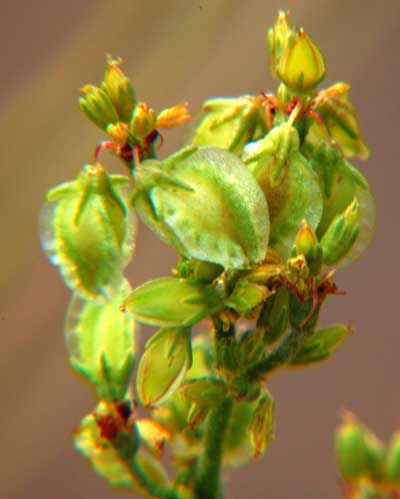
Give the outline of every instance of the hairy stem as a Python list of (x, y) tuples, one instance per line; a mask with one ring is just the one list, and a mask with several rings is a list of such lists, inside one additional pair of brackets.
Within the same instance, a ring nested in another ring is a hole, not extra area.
[(232, 398), (228, 397), (224, 399), (221, 405), (211, 410), (207, 420), (204, 449), (198, 460), (195, 478), (195, 494), (197, 499), (216, 499), (219, 497), (221, 466), (222, 468), (223, 445), (230, 414), (233, 402)]

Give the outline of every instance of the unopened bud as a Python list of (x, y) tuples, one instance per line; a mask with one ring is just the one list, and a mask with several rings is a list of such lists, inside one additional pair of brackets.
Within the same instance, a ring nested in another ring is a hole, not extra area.
[(165, 109), (158, 114), (156, 124), (157, 128), (170, 128), (184, 123), (190, 120), (191, 118), (188, 112), (188, 103), (183, 103), (177, 105), (170, 108)]
[(149, 107), (147, 103), (139, 102), (135, 107), (133, 111), (130, 123), (130, 132), (132, 136), (141, 139), (147, 137), (156, 127), (156, 115), (155, 110)]
[(305, 256), (306, 260), (312, 274), (317, 276), (320, 272), (322, 261), (322, 249), (318, 241), (314, 232), (308, 223), (304, 219), (301, 228), (297, 234), (295, 241), (295, 249), (297, 255), (302, 254)]
[(293, 30), (287, 19), (288, 13), (283, 11), (279, 11), (277, 20), (274, 26), (268, 30), (267, 37), (267, 45), (272, 73), (276, 76), (276, 68), (280, 61), (282, 54), (288, 46), (290, 40), (293, 36)]
[(120, 58), (112, 59), (110, 55), (107, 55), (107, 66), (102, 84), (103, 90), (107, 93), (117, 112), (120, 120), (123, 122), (128, 123), (135, 105), (136, 100), (135, 91), (130, 81), (120, 68), (122, 61)]
[(79, 105), (84, 114), (97, 126), (105, 131), (110, 123), (118, 124), (119, 119), (117, 111), (107, 93), (100, 88), (91, 85), (87, 85), (82, 88), (83, 96), (79, 98)]
[(275, 293), (267, 299), (260, 313), (257, 323), (257, 328), (258, 328), (264, 331), (263, 343), (267, 345), (271, 344), (278, 340), (286, 330), (288, 323), (288, 291), (286, 287), (279, 287)]
[(336, 460), (339, 470), (345, 479), (351, 481), (358, 479), (366, 473), (368, 469), (368, 459), (366, 446), (364, 436), (364, 428), (353, 416), (349, 415), (338, 429), (336, 432), (335, 440)]
[(386, 481), (392, 484), (400, 485), (400, 431), (397, 431), (394, 435), (389, 445), (385, 459), (384, 464), (384, 470), (383, 472), (385, 481)]
[(322, 55), (319, 49), (301, 27), (300, 29), (294, 32), (294, 36), (290, 41), (281, 55), (276, 70), (278, 76), (291, 90), (302, 93), (312, 91), (325, 76), (326, 72), (325, 63)]
[(263, 454), (271, 442), (274, 438), (274, 425), (275, 421), (274, 414), (275, 404), (273, 398), (269, 393), (265, 393), (261, 398), (254, 412), (249, 428), (250, 435), (255, 454), (255, 458)]

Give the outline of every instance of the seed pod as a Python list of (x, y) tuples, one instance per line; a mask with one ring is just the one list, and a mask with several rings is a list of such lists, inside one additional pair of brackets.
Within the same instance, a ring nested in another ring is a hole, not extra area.
[(340, 472), (346, 480), (351, 481), (356, 480), (368, 472), (368, 456), (364, 436), (364, 428), (356, 421), (354, 417), (348, 416), (336, 432), (335, 439), (336, 462)]
[[(354, 202), (347, 215), (351, 219), (356, 218), (359, 229), (354, 242), (342, 256), (335, 255), (334, 263), (335, 267), (342, 267), (355, 260), (366, 250), (373, 236), (376, 216), (375, 201), (368, 182), (361, 172), (345, 160), (339, 148), (329, 142), (320, 142), (319, 146), (315, 148), (310, 159), (312, 166), (318, 175), (323, 199), (323, 214), (316, 231), (317, 238), (321, 241), (330, 226), (338, 215), (344, 214), (345, 210)], [(341, 225), (346, 222), (342, 218), (339, 222), (339, 230)], [(345, 233), (353, 233), (357, 230), (354, 226), (352, 230)], [(358, 211), (358, 215), (355, 217), (354, 211)], [(346, 242), (352, 242), (350, 237)]]
[(107, 64), (102, 85), (103, 90), (107, 93), (117, 112), (121, 121), (128, 124), (136, 102), (135, 91), (130, 81), (120, 68), (122, 62), (121, 58), (113, 59), (108, 53), (107, 58)]
[(123, 306), (133, 313), (137, 320), (145, 324), (164, 327), (191, 326), (206, 317), (214, 314), (223, 309), (224, 305), (221, 297), (217, 290), (210, 286), (183, 279), (165, 277), (149, 281), (135, 289), (129, 296)]
[(212, 146), (220, 148), (236, 153), (240, 153), (244, 145), (253, 138), (260, 112), (258, 100), (250, 94), (235, 98), (217, 98), (206, 101), (203, 105), (203, 112), (200, 118), (193, 126), (188, 142), (198, 146)]
[(384, 462), (383, 472), (383, 476), (385, 481), (396, 485), (400, 485), (400, 433), (398, 430), (393, 436), (388, 448), (386, 456)]
[(200, 407), (210, 407), (218, 405), (222, 402), (226, 395), (227, 391), (227, 386), (223, 379), (213, 376), (209, 377), (205, 377), (196, 379), (188, 379), (181, 387), (182, 393), (193, 403)]
[(255, 410), (249, 427), (250, 436), (255, 453), (255, 457), (259, 457), (264, 453), (268, 446), (274, 438), (274, 425), (275, 421), (274, 416), (274, 412), (275, 404), (273, 399), (269, 392), (267, 392), (261, 397)]
[[(114, 436), (111, 438), (106, 438), (102, 436), (102, 432), (98, 422), (103, 418), (108, 418), (109, 426), (113, 424), (113, 417), (109, 412), (105, 404), (101, 403), (95, 411), (84, 418), (74, 435), (74, 444), (76, 449), (91, 462), (91, 464), (97, 473), (107, 480), (110, 485), (125, 488), (136, 488), (137, 484), (132, 473), (127, 466), (126, 456), (130, 456), (130, 461), (137, 451), (139, 443), (139, 437), (134, 425), (130, 431), (121, 430), (114, 426), (113, 432)], [(123, 433), (123, 439), (119, 438), (116, 443), (117, 434), (120, 438)]]
[(264, 259), (268, 243), (269, 225), (268, 208), (263, 195), (254, 178), (240, 160), (234, 155), (221, 149), (205, 147), (197, 149), (189, 148), (159, 164), (153, 161), (144, 162), (141, 169), (136, 172), (136, 187), (133, 197), (133, 203), (142, 220), (168, 244), (184, 256), (215, 263), (228, 268), (236, 268), (245, 267)]
[(311, 336), (307, 338), (298, 354), (290, 361), (290, 366), (297, 367), (301, 367), (320, 362), (330, 357), (336, 350), (347, 338), (351, 331), (349, 326), (340, 324), (320, 329), (313, 332)]
[(190, 329), (186, 328), (171, 328), (167, 329), (162, 329), (151, 338), (146, 344), (146, 348), (140, 360), (137, 373), (136, 382), (137, 392), (142, 402), (146, 406), (160, 405), (166, 400), (177, 390), (192, 362), (190, 339)]
[(129, 216), (126, 203), (117, 186), (128, 183), (128, 178), (121, 176), (109, 176), (101, 165), (87, 165), (76, 181), (61, 185), (48, 192), (47, 198), (50, 203), (46, 204), (41, 215), (41, 244), (53, 264), (57, 265), (67, 285), (80, 295), (92, 298), (98, 295), (110, 295), (118, 289), (122, 279), (122, 271), (127, 264), (133, 251), (133, 238), (135, 233), (134, 218)]
[(78, 98), (79, 106), (88, 119), (101, 129), (105, 131), (108, 125), (118, 123), (119, 119), (117, 111), (108, 95), (100, 88), (91, 85), (87, 85), (82, 88), (83, 96)]
[(264, 194), (268, 204), (271, 223), (270, 238), (270, 246), (276, 250), (284, 260), (288, 258), (297, 233), (304, 218), (314, 231), (318, 225), (322, 214), (322, 199), (317, 176), (306, 159), (299, 151), (299, 138), (296, 129), (285, 123), (272, 129), (265, 138), (249, 144), (245, 147), (242, 156), (243, 161), (254, 175)]
[(124, 283), (119, 295), (107, 303), (101, 303), (84, 300), (78, 296), (73, 297), (69, 306), (65, 326), (66, 343), (70, 356), (70, 362), (73, 368), (95, 385), (99, 400), (114, 401), (122, 400), (126, 393), (134, 364), (135, 344), (135, 325), (132, 316), (121, 311), (120, 304), (129, 291), (129, 285)]

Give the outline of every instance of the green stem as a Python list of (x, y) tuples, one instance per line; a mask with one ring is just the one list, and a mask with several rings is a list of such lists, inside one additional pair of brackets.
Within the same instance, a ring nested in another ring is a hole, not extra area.
[(229, 397), (224, 399), (221, 405), (211, 410), (207, 420), (204, 449), (198, 460), (195, 478), (195, 493), (196, 499), (216, 499), (219, 497), (221, 466), (222, 468), (223, 445), (230, 414), (233, 403), (233, 399)]
[(167, 484), (159, 484), (155, 483), (151, 476), (148, 475), (141, 466), (135, 458), (131, 465), (132, 472), (136, 480), (139, 484), (150, 496), (155, 497), (159, 499), (180, 499), (180, 495), (178, 493), (171, 485)]
[(312, 333), (313, 329), (309, 327), (301, 328), (294, 329), (287, 334), (276, 348), (263, 360), (255, 364), (247, 370), (246, 375), (250, 380), (260, 380), (265, 377), (266, 374), (290, 362), (296, 355), (298, 353), (307, 337)]

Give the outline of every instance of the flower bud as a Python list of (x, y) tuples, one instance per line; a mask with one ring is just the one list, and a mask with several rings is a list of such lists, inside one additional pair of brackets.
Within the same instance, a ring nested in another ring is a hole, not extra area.
[[(368, 182), (361, 172), (345, 160), (339, 148), (333, 144), (322, 141), (314, 149), (310, 161), (319, 178), (324, 205), (322, 218), (316, 230), (316, 234), (321, 244), (325, 234), (336, 218), (335, 226), (328, 230), (342, 231), (346, 225), (346, 231), (342, 235), (346, 241), (347, 251), (337, 248), (341, 255), (335, 251), (328, 258), (330, 262), (334, 262), (335, 266), (343, 266), (356, 259), (366, 250), (373, 236), (376, 216), (375, 201)], [(352, 234), (356, 238), (350, 246)], [(335, 245), (337, 241), (331, 240), (329, 244)], [(324, 262), (329, 263), (326, 256), (324, 253)], [(355, 234), (358, 225), (358, 235)], [(328, 242), (326, 237), (325, 244)]]
[(313, 275), (317, 275), (320, 273), (322, 262), (322, 249), (318, 241), (314, 232), (305, 220), (302, 221), (302, 226), (298, 232), (295, 241), (295, 251), (296, 255), (303, 254), (305, 257), (310, 270)]
[(261, 456), (274, 438), (274, 429), (275, 419), (274, 414), (275, 404), (273, 399), (269, 392), (267, 392), (261, 397), (255, 410), (249, 427), (250, 436), (255, 453), (254, 456), (257, 457)]
[(129, 122), (136, 100), (135, 91), (130, 81), (120, 68), (122, 62), (121, 58), (113, 59), (108, 53), (107, 58), (107, 64), (102, 85), (103, 90), (107, 93), (116, 110), (121, 121), (127, 123)]
[[(244, 333), (240, 340), (238, 345), (239, 365), (247, 369), (248, 367), (261, 361), (265, 358), (266, 352), (263, 340), (263, 331), (259, 329), (254, 329), (256, 330), (251, 330)], [(246, 386), (246, 392), (248, 389)]]
[(368, 459), (367, 450), (364, 437), (364, 428), (353, 416), (349, 415), (338, 429), (335, 436), (335, 441), (336, 461), (340, 472), (346, 480), (351, 481), (356, 480), (366, 474), (368, 469)]
[(127, 205), (118, 188), (128, 182), (128, 178), (121, 176), (109, 176), (102, 165), (87, 165), (75, 181), (57, 187), (48, 192), (47, 198), (50, 203), (46, 204), (41, 215), (41, 242), (44, 250), (54, 264), (60, 267), (60, 271), (67, 285), (82, 296), (93, 297), (101, 294), (106, 296), (114, 292), (121, 282), (123, 270), (129, 260), (133, 250), (133, 239), (135, 231), (134, 218), (128, 214)]
[(219, 312), (224, 306), (221, 296), (214, 288), (198, 283), (182, 279), (164, 277), (149, 281), (138, 287), (129, 295), (124, 305), (135, 317), (139, 322), (155, 326), (168, 327), (191, 326), (206, 317)]
[(318, 112), (322, 119), (323, 126), (319, 121), (315, 121), (312, 126), (310, 132), (310, 136), (315, 135), (318, 137), (326, 137), (326, 131), (328, 131), (330, 137), (338, 142), (346, 157), (357, 156), (362, 159), (367, 159), (369, 155), (369, 150), (363, 138), (357, 116), (356, 110), (349, 98), (350, 85), (342, 82), (333, 85), (327, 89), (320, 92), (315, 100), (314, 109)]
[(185, 123), (191, 119), (187, 109), (188, 105), (187, 103), (182, 103), (175, 106), (165, 109), (158, 114), (156, 124), (157, 128), (169, 128)]
[(295, 29), (286, 47), (283, 51), (276, 67), (276, 72), (279, 78), (292, 90), (300, 93), (311, 92), (320, 82), (325, 77), (326, 71), (324, 59), (319, 49), (301, 27), (300, 30)]
[(78, 295), (73, 297), (68, 309), (65, 327), (66, 344), (70, 355), (70, 362), (73, 368), (95, 385), (99, 400), (114, 401), (122, 400), (126, 393), (134, 364), (135, 344), (135, 325), (131, 316), (121, 311), (120, 304), (129, 291), (129, 285), (125, 282), (118, 296), (107, 303), (100, 303), (82, 300)]
[(367, 451), (368, 474), (372, 481), (377, 482), (381, 482), (383, 477), (383, 468), (385, 453), (385, 447), (381, 441), (376, 437), (376, 435), (367, 429), (365, 429), (364, 438), (365, 443)]
[(177, 271), (177, 275), (182, 278), (200, 282), (206, 284), (211, 284), (214, 280), (220, 276), (224, 269), (220, 265), (191, 258), (192, 259), (182, 259), (178, 264)]
[(160, 163), (149, 161), (142, 163), (142, 168), (136, 172), (136, 187), (132, 200), (138, 213), (144, 222), (166, 242), (176, 249), (181, 255), (221, 265), (226, 268), (242, 268), (264, 259), (268, 242), (269, 228), (268, 209), (264, 196), (251, 173), (235, 155), (220, 149), (207, 147), (198, 149), (188, 148)]
[(215, 376), (211, 376), (209, 377), (204, 377), (196, 379), (190, 379), (181, 386), (181, 392), (193, 403), (200, 407), (210, 407), (219, 405), (223, 400), (227, 393), (227, 385), (223, 379)]
[(286, 123), (272, 129), (265, 138), (248, 144), (243, 151), (242, 160), (248, 167), (255, 177), (263, 192), (268, 203), (271, 223), (270, 246), (278, 252), (282, 259), (286, 260), (289, 256), (302, 220), (306, 219), (312, 229), (315, 230), (322, 216), (322, 200), (318, 178), (308, 161), (299, 151), (299, 137), (295, 128)]
[(171, 396), (179, 387), (187, 371), (190, 367), (192, 362), (190, 339), (190, 329), (186, 328), (169, 328), (167, 329), (162, 329), (151, 337), (140, 360), (137, 372), (136, 381), (136, 386), (138, 395), (143, 404), (147, 407), (161, 404)]
[(217, 147), (236, 153), (240, 153), (244, 145), (253, 138), (260, 112), (258, 100), (254, 97), (245, 95), (237, 98), (226, 98), (210, 99), (203, 104), (203, 112), (200, 118), (195, 124), (188, 142), (198, 146), (205, 146), (205, 145)]
[(134, 108), (130, 122), (130, 126), (129, 130), (133, 137), (140, 139), (147, 137), (156, 127), (156, 115), (155, 110), (149, 107), (147, 103), (140, 102)]
[(397, 431), (394, 435), (389, 445), (386, 456), (384, 462), (383, 475), (385, 481), (391, 484), (400, 485), (400, 431)]
[(314, 331), (311, 336), (307, 338), (299, 352), (296, 355), (290, 362), (290, 366), (297, 367), (301, 367), (320, 362), (330, 357), (336, 350), (347, 338), (351, 331), (349, 326), (339, 324)]
[(118, 123), (119, 119), (117, 111), (107, 93), (100, 88), (91, 85), (87, 85), (82, 88), (83, 96), (78, 99), (80, 108), (90, 121), (103, 130), (106, 130), (108, 125), (111, 123), (115, 124)]
[(260, 285), (255, 282), (248, 281), (245, 276), (238, 280), (233, 291), (229, 297), (225, 302), (226, 305), (234, 309), (241, 317), (247, 317), (255, 307), (259, 306), (271, 293), (267, 287)]
[(321, 245), (323, 252), (323, 257), (324, 263), (332, 266), (341, 260), (350, 250), (359, 235), (359, 207), (357, 199), (355, 197), (351, 203), (342, 214), (337, 215), (331, 223), (321, 239)]
[(274, 294), (267, 299), (260, 313), (257, 323), (257, 328), (264, 331), (263, 343), (269, 345), (277, 341), (286, 330), (288, 323), (288, 291), (286, 287), (279, 287)]
[(289, 44), (294, 35), (292, 27), (288, 22), (287, 17), (288, 13), (283, 11), (279, 11), (277, 20), (274, 26), (268, 30), (267, 37), (267, 45), (272, 73), (276, 76), (276, 69), (280, 61), (282, 54)]

